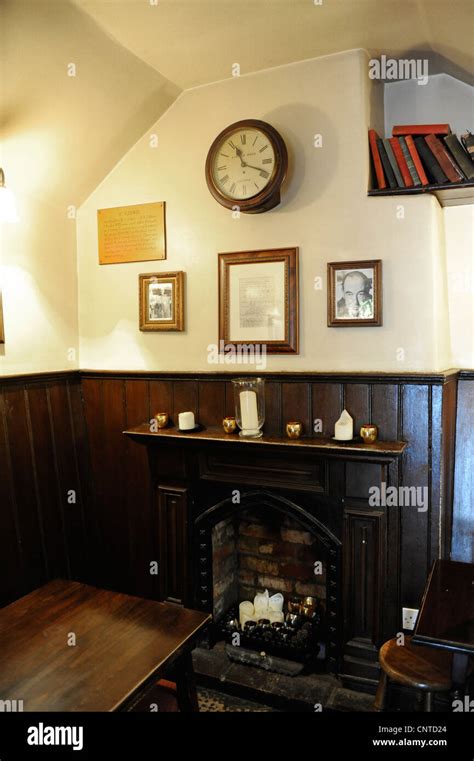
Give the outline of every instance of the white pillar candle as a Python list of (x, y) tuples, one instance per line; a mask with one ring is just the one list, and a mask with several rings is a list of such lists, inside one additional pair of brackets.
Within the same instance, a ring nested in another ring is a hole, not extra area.
[(195, 425), (195, 420), (193, 412), (188, 411), (186, 412), (179, 413), (178, 418), (179, 429), (184, 430), (190, 430), (194, 429)]
[(281, 611), (269, 610), (267, 616), (271, 623), (275, 622), (279, 622), (283, 623), (284, 621), (284, 615), (283, 611)]
[(334, 438), (337, 440), (346, 441), (353, 439), (353, 420), (349, 413), (344, 409), (339, 419), (335, 425), (335, 434)]
[(244, 601), (239, 604), (239, 621), (242, 629), (243, 629), (246, 621), (249, 620), (255, 620), (254, 615), (254, 605), (249, 601)]
[[(276, 593), (269, 598), (269, 610), (274, 611), (281, 612), (283, 608), (283, 604), (284, 600), (282, 593)], [(275, 619), (278, 620), (280, 619)]]
[(240, 392), (240, 402), (242, 426), (242, 430), (258, 430), (258, 422), (257, 399), (256, 392), (249, 390)]

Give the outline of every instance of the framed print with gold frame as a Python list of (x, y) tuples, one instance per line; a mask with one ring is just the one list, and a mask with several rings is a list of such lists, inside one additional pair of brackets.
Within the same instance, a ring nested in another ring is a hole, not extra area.
[(184, 271), (175, 272), (139, 274), (139, 326), (141, 331), (184, 331)]
[(366, 327), (382, 325), (382, 260), (360, 260), (358, 261), (332, 262), (327, 264), (328, 270), (327, 284), (328, 290), (328, 308), (327, 323), (329, 327)]
[(231, 346), (236, 349), (244, 345), (265, 346), (267, 354), (298, 354), (298, 248), (282, 248), (219, 254), (219, 335), (221, 351)]

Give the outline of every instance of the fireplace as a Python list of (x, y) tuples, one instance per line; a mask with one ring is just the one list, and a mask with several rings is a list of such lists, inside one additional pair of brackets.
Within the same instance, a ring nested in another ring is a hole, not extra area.
[[(156, 578), (156, 597), (215, 614), (214, 630), (226, 616), (226, 610), (261, 589), (303, 596), (309, 589), (319, 600), (324, 614), (324, 669), (337, 675), (345, 686), (374, 690), (378, 680), (377, 648), (399, 628), (399, 587), (401, 548), (398, 512), (370, 503), (370, 488), (401, 483), (399, 461), (407, 445), (403, 442), (381, 441), (371, 445), (360, 443), (343, 444), (322, 438), (290, 440), (273, 436), (246, 441), (215, 428), (187, 435), (170, 428), (154, 434), (146, 423), (128, 431), (127, 435), (147, 446), (154, 489), (155, 550), (160, 572)], [(311, 576), (311, 567), (321, 559), (323, 573)]]
[[(342, 500), (312, 499), (313, 504), (304, 506), (295, 501), (299, 497), (295, 493), (292, 498), (263, 489), (237, 493), (197, 513), (193, 529), (194, 555), (197, 561), (194, 577), (194, 596), (196, 606), (214, 612), (214, 639), (223, 638), (235, 644), (303, 663), (308, 669), (339, 671), (342, 637), (341, 538), (324, 523), (324, 513), (331, 512), (333, 527), (342, 525)], [(256, 594), (265, 590), (271, 595), (283, 594), (285, 625), (280, 629), (277, 622), (257, 625), (249, 631), (246, 627), (233, 625), (231, 620), (239, 618), (239, 603), (247, 600), (252, 602)], [(302, 602), (308, 596), (315, 601), (314, 611), (294, 616), (289, 624), (288, 603)]]

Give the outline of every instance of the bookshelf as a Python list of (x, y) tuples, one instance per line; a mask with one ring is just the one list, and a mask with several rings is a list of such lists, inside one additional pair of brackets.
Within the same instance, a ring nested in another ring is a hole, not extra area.
[(426, 193), (431, 193), (435, 195), (442, 207), (465, 205), (466, 204), (474, 204), (474, 181), (466, 181), (461, 183), (432, 184), (424, 186), (409, 187), (392, 189), (388, 188), (384, 189), (371, 189), (367, 192), (370, 197), (389, 196), (408, 196)]

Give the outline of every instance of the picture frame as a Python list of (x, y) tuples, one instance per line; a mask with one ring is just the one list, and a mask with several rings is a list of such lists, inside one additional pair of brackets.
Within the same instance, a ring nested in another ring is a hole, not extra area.
[(184, 271), (175, 271), (177, 272), (149, 273), (139, 275), (139, 326), (141, 331), (184, 331)]
[(268, 354), (297, 354), (299, 350), (299, 309), (298, 248), (281, 248), (225, 253), (218, 254), (219, 268), (219, 345), (222, 352), (232, 347), (235, 351), (240, 346), (264, 346)]
[(382, 259), (338, 262), (330, 262), (327, 266), (327, 287), (328, 291), (327, 312), (327, 323), (329, 327), (373, 327), (382, 325)]

